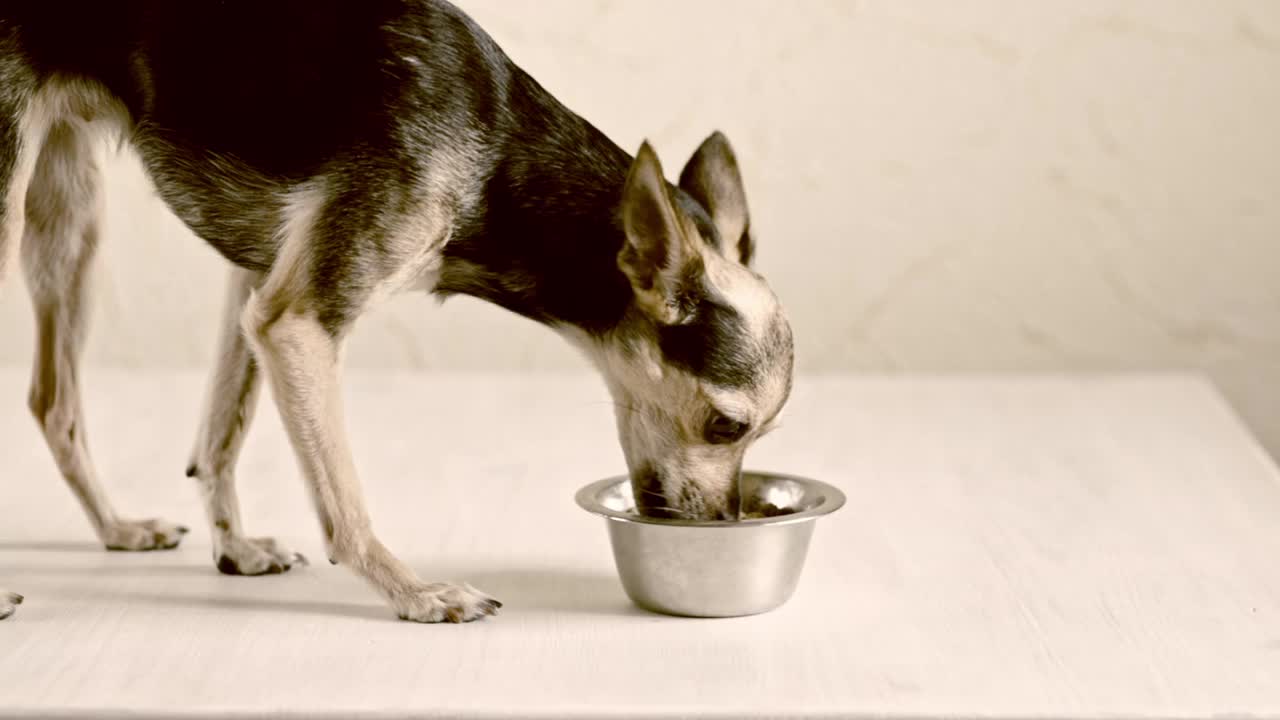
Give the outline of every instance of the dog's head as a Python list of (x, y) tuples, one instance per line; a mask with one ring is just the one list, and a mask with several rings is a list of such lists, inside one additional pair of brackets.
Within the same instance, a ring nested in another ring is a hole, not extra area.
[(754, 246), (744, 189), (732, 149), (724, 136), (716, 132), (701, 145), (684, 169), (677, 187), (666, 182), (657, 156), (646, 142), (629, 171), (620, 208), (626, 239), (617, 263), (632, 285), (635, 300), (623, 323), (605, 339), (598, 359), (615, 400), (619, 436), (630, 471), (638, 509), (645, 515), (697, 519), (736, 519), (740, 508), (738, 481), (745, 449), (771, 427), (788, 397), (792, 383), (793, 351), (791, 330), (771, 289), (751, 267)]

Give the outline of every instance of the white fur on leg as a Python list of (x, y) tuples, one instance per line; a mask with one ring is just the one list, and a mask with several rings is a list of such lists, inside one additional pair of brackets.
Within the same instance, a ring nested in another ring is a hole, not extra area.
[(331, 558), (352, 568), (385, 596), (401, 618), (422, 622), (466, 622), (495, 612), (501, 604), (469, 587), (446, 584), (425, 584), (386, 548), (374, 534), (345, 434), (339, 379), (340, 349), (337, 340), (325, 330), (312, 312), (285, 308), (271, 311), (270, 279), (262, 295), (252, 298), (246, 308), (244, 322), (247, 336), (253, 338), (273, 389), (273, 393), (313, 497)]

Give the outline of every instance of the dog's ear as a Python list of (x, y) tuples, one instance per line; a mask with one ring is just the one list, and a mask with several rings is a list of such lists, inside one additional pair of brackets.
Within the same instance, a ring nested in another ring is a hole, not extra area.
[(751, 234), (748, 209), (745, 192), (736, 157), (727, 139), (719, 130), (709, 136), (695, 152), (681, 173), (679, 186), (707, 209), (722, 240), (728, 248), (735, 249), (741, 264), (749, 265), (754, 254), (754, 241)]
[(626, 241), (618, 256), (618, 265), (630, 280), (639, 305), (656, 321), (666, 324), (678, 323), (689, 309), (686, 302), (692, 281), (701, 267), (701, 258), (688, 236), (687, 225), (673, 204), (658, 157), (647, 141), (641, 147), (632, 165), (624, 188), (621, 209)]

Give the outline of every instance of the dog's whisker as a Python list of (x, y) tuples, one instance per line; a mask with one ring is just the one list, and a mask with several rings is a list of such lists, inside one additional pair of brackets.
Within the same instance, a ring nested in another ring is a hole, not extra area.
[(669, 512), (675, 514), (677, 519), (685, 519), (689, 516), (686, 511), (681, 509), (663, 505), (647, 505), (643, 506), (638, 506), (636, 511), (660, 511)]
[(670, 519), (687, 519), (687, 516), (685, 512), (674, 508), (659, 506), (646, 506), (643, 510), (654, 511), (662, 511), (669, 512), (675, 515), (675, 517)]

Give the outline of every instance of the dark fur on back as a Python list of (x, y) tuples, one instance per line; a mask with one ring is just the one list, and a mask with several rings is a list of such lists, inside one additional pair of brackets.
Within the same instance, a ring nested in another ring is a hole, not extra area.
[[(364, 265), (378, 262), (389, 223), (414, 209), (410, 192), (425, 171), (422, 163), (455, 142), (473, 143), (475, 187), (457, 187), (455, 226), (437, 292), (473, 294), (539, 321), (571, 323), (599, 333), (619, 321), (630, 294), (623, 276), (609, 271), (623, 239), (613, 214), (631, 157), (557, 101), (508, 59), (487, 34), (451, 4), (434, 0), (231, 0), (217, 3), (141, 0), (117, 5), (85, 2), (74, 12), (55, 3), (13, 3), (0, 8), (0, 24), (17, 32), (19, 52), (41, 83), (53, 76), (91, 78), (123, 102), (133, 121), (132, 139), (166, 203), (197, 233), (231, 261), (249, 269), (264, 271), (275, 261), (276, 241), (262, 229), (277, 226), (284, 192), (318, 174), (327, 177), (336, 210), (326, 215), (315, 285), (323, 292), (372, 275)], [(342, 306), (327, 309), (334, 326), (345, 320)]]

